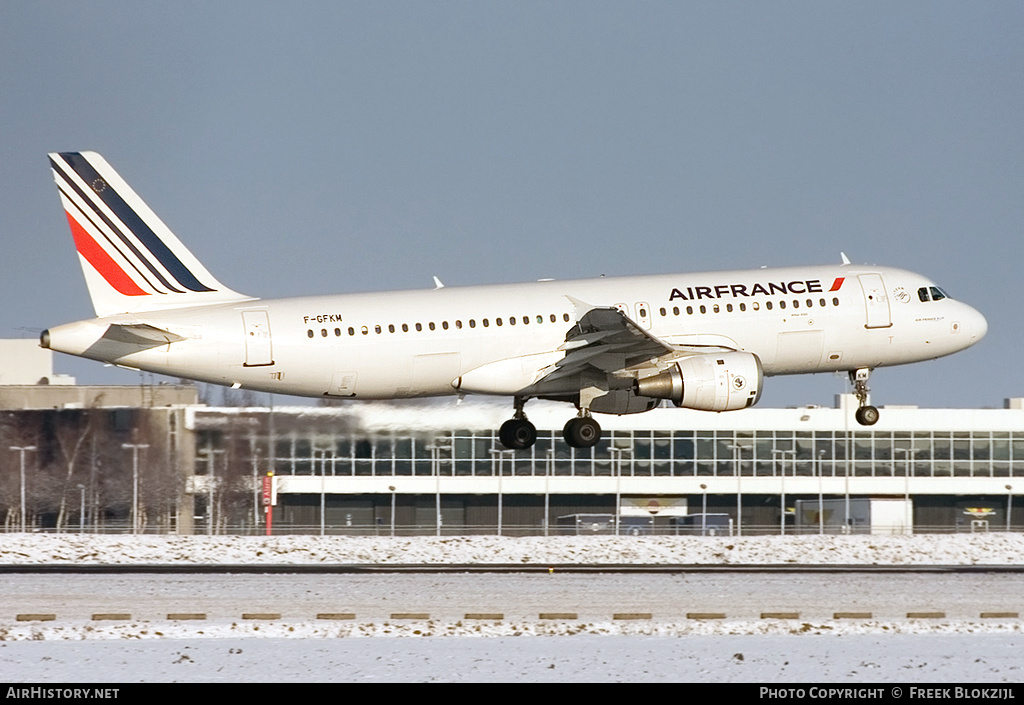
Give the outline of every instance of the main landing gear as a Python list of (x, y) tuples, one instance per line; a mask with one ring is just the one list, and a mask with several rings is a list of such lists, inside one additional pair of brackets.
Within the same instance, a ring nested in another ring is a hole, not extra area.
[(589, 412), (581, 411), (581, 415), (568, 421), (563, 428), (563, 437), (567, 444), (576, 448), (586, 448), (594, 446), (601, 439), (601, 428), (597, 421), (590, 416)]
[[(525, 399), (515, 397), (515, 410), (513, 418), (504, 422), (499, 429), (499, 440), (504, 447), (513, 450), (523, 450), (533, 446), (537, 438), (537, 428), (527, 419), (523, 409)], [(588, 410), (581, 410), (580, 415), (568, 421), (563, 428), (563, 437), (568, 445), (578, 448), (586, 448), (594, 446), (601, 439), (602, 431), (597, 421), (593, 419)]]
[(525, 400), (519, 397), (514, 397), (515, 411), (513, 418), (504, 422), (499, 429), (499, 439), (502, 445), (511, 450), (521, 450), (533, 446), (537, 438), (536, 426), (527, 419), (523, 410)]
[(865, 426), (870, 426), (876, 424), (879, 418), (879, 410), (875, 407), (868, 404), (867, 403), (869, 389), (867, 385), (871, 370), (868, 368), (860, 368), (849, 372), (851, 382), (854, 384), (854, 393), (858, 400), (859, 407), (855, 414), (855, 418), (860, 425)]

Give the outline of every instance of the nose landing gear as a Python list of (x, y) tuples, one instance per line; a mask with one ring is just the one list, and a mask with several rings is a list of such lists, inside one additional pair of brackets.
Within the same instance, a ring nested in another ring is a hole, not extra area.
[(858, 400), (859, 407), (855, 413), (855, 418), (858, 423), (863, 426), (870, 426), (876, 424), (879, 418), (879, 410), (874, 406), (867, 404), (869, 389), (867, 385), (871, 370), (868, 368), (860, 368), (849, 373), (851, 382), (854, 384), (854, 393)]

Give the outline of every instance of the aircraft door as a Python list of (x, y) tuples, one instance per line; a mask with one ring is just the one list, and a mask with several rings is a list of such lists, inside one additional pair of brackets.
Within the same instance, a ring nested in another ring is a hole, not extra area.
[(866, 311), (866, 328), (885, 328), (892, 326), (890, 307), (884, 284), (880, 274), (863, 274), (858, 277), (864, 296)]
[(264, 310), (242, 311), (245, 340), (245, 349), (246, 357), (244, 366), (248, 367), (273, 365), (272, 346), (268, 312)]

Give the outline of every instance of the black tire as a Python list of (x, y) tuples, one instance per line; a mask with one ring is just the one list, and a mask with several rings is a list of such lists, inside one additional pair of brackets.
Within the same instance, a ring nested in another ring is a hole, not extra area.
[(860, 425), (867, 426), (873, 426), (879, 419), (879, 412), (877, 408), (873, 406), (867, 405), (858, 409), (855, 415), (856, 420)]
[(529, 421), (525, 419), (510, 419), (503, 423), (499, 430), (499, 439), (502, 445), (511, 450), (521, 450), (533, 446), (537, 438), (537, 432), (535, 426)]
[(602, 435), (600, 426), (592, 417), (576, 417), (567, 422), (563, 430), (563, 436), (567, 444), (573, 447), (580, 448), (585, 448), (592, 447), (600, 441)]

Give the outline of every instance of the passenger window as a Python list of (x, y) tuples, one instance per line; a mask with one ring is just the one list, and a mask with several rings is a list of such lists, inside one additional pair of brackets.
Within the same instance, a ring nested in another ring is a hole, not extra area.
[(705, 314), (706, 312), (706, 306), (704, 305), (700, 305), (699, 310), (701, 314)]
[(799, 302), (798, 300), (794, 300), (793, 303), (793, 308), (799, 308)]
[(328, 333), (326, 329), (321, 329), (321, 333), (322, 337), (327, 337)]
[(733, 313), (733, 305), (731, 304), (727, 304), (726, 307), (726, 311), (731, 313), (732, 311)]
[(551, 314), (550, 317), (550, 321), (553, 323), (557, 322), (557, 319), (555, 314)]
[(679, 307), (673, 307), (673, 315), (677, 316), (680, 315), (680, 311)]
[(693, 313), (693, 307), (691, 306), (687, 306), (686, 309), (686, 311), (688, 315), (692, 315)]
[(476, 326), (476, 324), (475, 319), (470, 319), (469, 322), (469, 327), (471, 328), (475, 328)]
[(309, 338), (313, 338), (314, 337), (314, 333), (312, 329), (307, 330), (307, 334)]
[(811, 299), (807, 299), (806, 302), (806, 306), (809, 308), (813, 307), (813, 300)]
[(402, 324), (402, 326), (401, 327), (403, 332), (408, 332), (409, 328), (408, 329), (408, 324)]
[[(354, 336), (355, 334), (355, 330), (353, 327), (349, 327), (348, 332), (350, 336)], [(311, 333), (311, 338), (312, 336), (312, 331)]]
[(377, 334), (381, 334), (382, 330), (381, 326), (379, 325), (375, 325), (375, 333)]
[(784, 301), (780, 301), (779, 304), (780, 309), (785, 309), (786, 307), (786, 302)]
[(368, 335), (368, 333), (369, 331), (367, 326), (362, 326), (361, 329), (361, 333), (364, 335)]
[[(495, 322), (496, 326), (500, 326), (499, 327), (503, 325), (503, 320), (500, 318), (499, 318), (495, 320)], [(485, 324), (486, 326), (486, 321)]]
[(395, 327), (393, 324), (389, 324), (388, 329), (389, 329), (389, 333), (395, 333)]
[(447, 321), (443, 321), (442, 323), (442, 327), (444, 330), (448, 330), (449, 326), (448, 322)]
[(510, 316), (509, 319), (509, 324), (514, 326), (515, 324), (516, 326), (516, 319), (514, 316)]
[(418, 332), (422, 331), (422, 324), (420, 323), (416, 323), (415, 326), (416, 331)]
[(660, 314), (663, 318), (664, 317), (667, 315), (667, 312), (665, 308), (660, 308)]
[(752, 308), (754, 311), (758, 311), (760, 307), (760, 306), (759, 302), (753, 302), (752, 304)]
[(739, 309), (741, 312), (745, 312), (746, 311), (746, 307), (745, 303), (740, 303), (739, 305)]
[(825, 299), (823, 297), (821, 300), (820, 298), (819, 304), (821, 307), (825, 307), (827, 304)]
[(435, 324), (434, 322), (430, 322), (428, 325), (428, 326), (431, 331), (435, 330)]
[(334, 333), (336, 337), (340, 337), (341, 333), (341, 332), (340, 328), (335, 328), (334, 331)]
[(770, 301), (766, 301), (765, 306), (766, 310), (772, 310), (774, 304)]
[(720, 308), (718, 304), (714, 304), (716, 305), (713, 305), (713, 313), (717, 313), (716, 314), (720, 312)]
[(489, 327), (489, 322), (486, 318), (482, 320), (482, 323), (483, 327)]
[(461, 320), (456, 320), (455, 325), (457, 330), (458, 329), (462, 329), (462, 324)]
[(839, 301), (838, 297), (834, 297), (832, 301), (834, 306), (838, 306), (839, 305)]
[(563, 314), (563, 318), (564, 322), (568, 322), (570, 321), (570, 317), (568, 313), (564, 313), (566, 314)]

